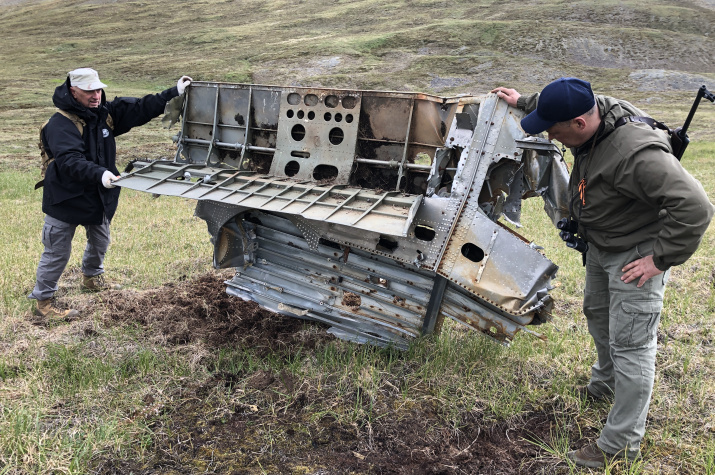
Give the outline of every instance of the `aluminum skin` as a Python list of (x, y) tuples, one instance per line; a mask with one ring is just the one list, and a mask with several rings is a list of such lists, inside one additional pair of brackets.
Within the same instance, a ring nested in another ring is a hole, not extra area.
[(196, 215), (205, 220), (214, 246), (214, 266), (237, 269), (234, 277), (226, 282), (228, 293), (279, 313), (326, 323), (334, 335), (354, 341), (405, 348), (414, 337), (439, 331), (445, 316), (507, 345), (520, 330), (549, 320), (553, 302), (549, 292), (557, 267), (533, 244), (513, 230), (520, 225), (521, 199), (542, 196), (545, 210), (554, 224), (566, 214), (567, 170), (559, 150), (543, 137), (527, 137), (518, 124), (524, 114), (493, 95), (442, 97), (419, 93), (286, 87), (195, 81), (173, 105), (182, 117), (175, 160), (142, 160), (116, 183), (120, 186), (157, 194), (197, 199)]

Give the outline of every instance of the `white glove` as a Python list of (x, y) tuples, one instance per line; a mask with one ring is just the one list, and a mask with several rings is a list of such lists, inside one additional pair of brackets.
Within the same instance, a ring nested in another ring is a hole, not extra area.
[(101, 180), (104, 187), (109, 189), (114, 188), (117, 186), (112, 183), (113, 182), (119, 179), (121, 177), (116, 176), (111, 172), (108, 170), (103, 173)]
[(192, 79), (188, 76), (183, 76), (178, 80), (177, 85), (177, 87), (179, 95), (182, 95), (184, 92), (186, 87), (191, 83)]

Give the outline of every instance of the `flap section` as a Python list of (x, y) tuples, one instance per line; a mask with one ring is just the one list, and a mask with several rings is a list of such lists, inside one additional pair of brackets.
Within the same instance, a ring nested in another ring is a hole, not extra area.
[(285, 214), (299, 215), (307, 219), (327, 222), (395, 236), (406, 236), (422, 199), (422, 195), (407, 195), (400, 192), (381, 192), (345, 185), (322, 185), (238, 170), (175, 163), (167, 161), (134, 162), (135, 171), (115, 183), (119, 186), (160, 195), (177, 196), (199, 200), (208, 200)]

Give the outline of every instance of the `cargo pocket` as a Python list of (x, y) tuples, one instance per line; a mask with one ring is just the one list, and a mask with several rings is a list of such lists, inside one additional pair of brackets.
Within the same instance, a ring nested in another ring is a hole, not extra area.
[(647, 346), (652, 339), (655, 338), (663, 301), (656, 299), (654, 300), (645, 300), (625, 301), (621, 302), (621, 307), (616, 322), (614, 338), (617, 345), (634, 348)]
[(74, 231), (73, 225), (53, 224), (45, 223), (43, 227), (42, 236), (42, 244), (48, 249), (50, 249), (54, 252), (71, 252), (71, 247)]
[(42, 238), (41, 240), (43, 245), (47, 248), (51, 248), (52, 246), (52, 238), (51, 240), (52, 232), (52, 226), (48, 224), (44, 224), (43, 226), (42, 233)]

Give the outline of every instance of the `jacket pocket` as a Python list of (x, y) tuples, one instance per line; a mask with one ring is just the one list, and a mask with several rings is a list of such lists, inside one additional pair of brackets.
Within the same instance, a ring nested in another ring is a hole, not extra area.
[(656, 337), (657, 326), (659, 322), (660, 313), (662, 309), (662, 301), (658, 299), (651, 299), (647, 300), (641, 300), (625, 301), (621, 302), (621, 307), (616, 319), (613, 337), (617, 345), (625, 347), (636, 348), (646, 346)]

